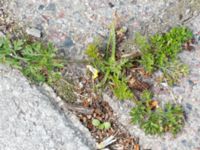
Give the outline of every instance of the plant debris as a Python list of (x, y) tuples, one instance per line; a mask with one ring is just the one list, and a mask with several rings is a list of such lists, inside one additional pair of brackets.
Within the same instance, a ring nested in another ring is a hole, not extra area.
[[(112, 109), (107, 102), (103, 101), (101, 97), (95, 93), (95, 92), (92, 88), (93, 82), (91, 79), (81, 78), (79, 80), (79, 84), (81, 84), (81, 87), (78, 87), (76, 91), (78, 92), (79, 98), (81, 103), (79, 103), (83, 108), (92, 110), (94, 111), (90, 114), (82, 113), (79, 111), (74, 110), (74, 111), (79, 118), (83, 125), (87, 127), (98, 144), (97, 143), (97, 148), (101, 149), (102, 148), (108, 148), (112, 150), (135, 150), (134, 147), (139, 147), (139, 146), (138, 142), (136, 145), (136, 141), (135, 138), (130, 135), (124, 130), (122, 130), (122, 125), (117, 122), (117, 118), (114, 114)], [(93, 124), (99, 122), (94, 122), (94, 119), (99, 121), (102, 122), (109, 122), (111, 126), (107, 129), (102, 129), (98, 128)]]

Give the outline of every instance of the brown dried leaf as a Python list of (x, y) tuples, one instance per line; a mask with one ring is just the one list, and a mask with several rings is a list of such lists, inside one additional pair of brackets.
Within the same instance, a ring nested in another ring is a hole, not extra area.
[(139, 144), (135, 144), (134, 146), (134, 150), (140, 150), (140, 148)]
[(153, 110), (159, 107), (158, 105), (158, 101), (154, 100), (152, 100), (152, 102), (151, 100), (149, 104), (151, 108)]
[(85, 101), (84, 99), (82, 103), (83, 107), (87, 107), (85, 108), (89, 107), (90, 103), (91, 102), (87, 99), (85, 99)]
[(117, 42), (118, 44), (125, 40), (126, 38), (126, 32), (124, 32), (121, 30), (117, 30), (116, 33), (117, 38)]
[(132, 88), (139, 91), (142, 91), (146, 90), (150, 88), (150, 85), (148, 83), (137, 80), (135, 77), (131, 77), (128, 83), (130, 88)]
[(88, 123), (87, 126), (88, 129), (91, 130), (95, 127), (90, 123)]
[(190, 39), (192, 40), (187, 41), (183, 46), (185, 50), (192, 51), (194, 48), (193, 44), (195, 43), (195, 39)]
[(139, 74), (144, 77), (149, 77), (151, 74), (145, 71), (144, 68), (140, 68), (142, 69), (138, 70)]

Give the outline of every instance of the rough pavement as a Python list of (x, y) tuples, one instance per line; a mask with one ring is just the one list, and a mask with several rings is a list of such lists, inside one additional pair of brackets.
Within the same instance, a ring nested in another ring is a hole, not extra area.
[(78, 121), (72, 118), (71, 113), (67, 116), (60, 114), (58, 110), (52, 104), (50, 99), (39, 91), (38, 91), (37, 87), (30, 85), (28, 81), (24, 78), (20, 72), (7, 67), (3, 65), (0, 65), (0, 150), (89, 150), (93, 149), (93, 144), (91, 137), (87, 136), (89, 131), (84, 130), (84, 134), (80, 129), (83, 128)]
[[(49, 40), (55, 43), (60, 48), (60, 54), (65, 56), (66, 58), (81, 59), (84, 57), (84, 49), (88, 43), (93, 41), (95, 36), (106, 37), (108, 30), (108, 25), (112, 20), (113, 14), (116, 10), (120, 18), (124, 25), (128, 26), (130, 33), (140, 31), (147, 34), (167, 30), (172, 26), (183, 24), (192, 28), (197, 35), (199, 31), (200, 21), (198, 16), (200, 8), (200, 0), (139, 0), (101, 0), (97, 1), (85, 0), (39, 0), (10, 0), (4, 2), (5, 8), (7, 2), (8, 10), (11, 11), (11, 16), (33, 35), (37, 37), (41, 35), (43, 39)], [(129, 102), (120, 102), (110, 100), (110, 104), (113, 105), (113, 108), (118, 115), (121, 122), (125, 124), (131, 133), (140, 137), (141, 145), (147, 148), (151, 148), (158, 150), (192, 150), (196, 150), (200, 146), (199, 135), (199, 111), (199, 88), (200, 90), (199, 79), (199, 52), (200, 48), (197, 48), (196, 51), (189, 53), (183, 53), (182, 57), (185, 62), (191, 66), (191, 73), (188, 78), (184, 79), (182, 85), (173, 88), (173, 90), (182, 101), (188, 116), (187, 124), (182, 132), (177, 139), (171, 138), (167, 135), (164, 137), (158, 137), (146, 136), (143, 131), (134, 126), (130, 125), (129, 120), (129, 111), (132, 106)], [(168, 95), (164, 97), (169, 97)]]
[[(60, 50), (61, 54), (68, 58), (75, 59), (82, 59), (84, 56), (84, 50), (87, 44), (93, 41), (97, 36), (106, 37), (108, 32), (108, 27), (114, 18), (113, 13), (117, 12), (121, 23), (129, 28), (130, 33), (141, 31), (147, 33), (154, 33), (157, 31), (161, 31), (166, 30), (170, 27), (175, 25), (182, 24), (190, 20), (197, 15), (200, 5), (199, 0), (183, 0), (179, 1), (175, 0), (127, 0), (101, 0), (97, 1), (85, 0), (28, 0), (4, 0), (5, 7), (8, 6), (5, 10), (9, 10), (16, 21), (23, 25), (24, 29), (31, 28), (36, 29), (42, 32), (42, 37), (47, 40), (56, 43)], [(35, 35), (37, 36), (39, 32), (35, 30)]]

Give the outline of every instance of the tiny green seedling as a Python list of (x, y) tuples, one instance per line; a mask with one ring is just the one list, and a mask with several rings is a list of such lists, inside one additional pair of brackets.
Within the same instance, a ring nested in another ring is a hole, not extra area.
[(107, 130), (111, 128), (111, 123), (109, 122), (102, 122), (97, 119), (93, 119), (92, 121), (92, 125), (98, 128), (99, 129), (103, 130), (103, 129)]

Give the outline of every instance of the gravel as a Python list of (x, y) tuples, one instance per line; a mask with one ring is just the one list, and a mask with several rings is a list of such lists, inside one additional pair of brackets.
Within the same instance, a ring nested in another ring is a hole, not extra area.
[(41, 31), (35, 28), (27, 28), (26, 31), (27, 34), (34, 37), (39, 38), (41, 37)]

